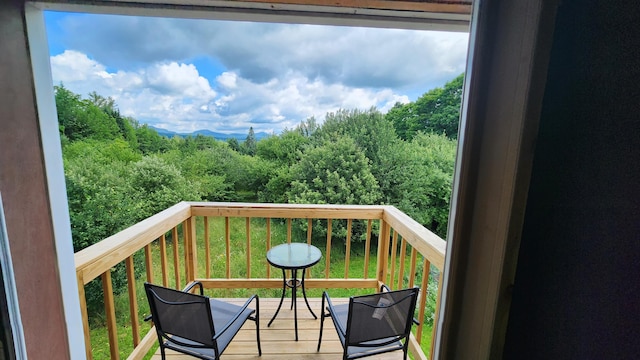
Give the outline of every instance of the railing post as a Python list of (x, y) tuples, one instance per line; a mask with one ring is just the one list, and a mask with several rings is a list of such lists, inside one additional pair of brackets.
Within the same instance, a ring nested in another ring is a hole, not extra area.
[(83, 276), (81, 272), (77, 272), (77, 278), (78, 288), (80, 307), (82, 317), (84, 334), (85, 345), (86, 359), (88, 360), (92, 360), (92, 353), (90, 337), (90, 330), (88, 320), (88, 314), (86, 300), (85, 290), (85, 286)]
[(110, 350), (110, 355), (112, 360), (116, 360), (119, 359), (117, 328), (115, 313), (115, 308), (111, 274), (111, 269), (109, 269), (101, 275), (102, 286), (103, 288), (104, 302), (108, 335)]
[(390, 231), (391, 229), (388, 223), (381, 219), (381, 226), (379, 238), (378, 242), (377, 261), (377, 269), (376, 273), (379, 284), (383, 284), (386, 283), (388, 263), (388, 254)]
[(186, 282), (187, 284), (195, 280), (197, 271), (197, 249), (196, 226), (196, 216), (192, 216), (185, 221), (185, 250), (186, 254), (187, 266)]

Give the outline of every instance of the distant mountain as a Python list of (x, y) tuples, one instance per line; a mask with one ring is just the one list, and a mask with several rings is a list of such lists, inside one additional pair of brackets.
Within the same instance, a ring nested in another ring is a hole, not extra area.
[[(225, 141), (230, 138), (234, 138), (240, 141), (246, 140), (247, 133), (232, 133), (228, 134), (224, 133), (216, 132), (208, 130), (199, 130), (189, 133), (179, 133), (164, 129), (154, 127), (149, 125), (149, 129), (150, 128), (156, 131), (159, 135), (171, 138), (175, 136), (183, 137), (184, 138), (190, 136), (194, 137), (198, 135), (213, 137), (217, 140)], [(258, 141), (263, 138), (272, 135), (265, 132), (255, 132), (255, 136)]]

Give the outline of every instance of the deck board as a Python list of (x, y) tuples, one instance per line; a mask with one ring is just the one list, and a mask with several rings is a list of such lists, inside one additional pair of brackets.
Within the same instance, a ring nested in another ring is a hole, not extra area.
[[(326, 319), (324, 327), (322, 344), (320, 352), (316, 352), (320, 325), (320, 314), (321, 302), (320, 298), (309, 299), (310, 306), (319, 319), (315, 320), (306, 307), (304, 300), (298, 299), (298, 333), (299, 341), (295, 341), (293, 312), (290, 308), (291, 300), (286, 298), (277, 317), (270, 327), (266, 327), (277, 307), (279, 299), (271, 298), (267, 299), (260, 299), (260, 329), (262, 356), (258, 356), (257, 350), (255, 324), (250, 321), (246, 323), (222, 355), (221, 359), (230, 360), (316, 360), (341, 359), (342, 349), (331, 319)], [(403, 354), (399, 351), (379, 355), (369, 358), (381, 360), (392, 360), (401, 359)], [(167, 350), (167, 360), (186, 360), (195, 358)], [(241, 305), (244, 299), (220, 299)], [(334, 304), (347, 303), (349, 299), (332, 299)], [(152, 360), (161, 360), (159, 350), (153, 355)]]

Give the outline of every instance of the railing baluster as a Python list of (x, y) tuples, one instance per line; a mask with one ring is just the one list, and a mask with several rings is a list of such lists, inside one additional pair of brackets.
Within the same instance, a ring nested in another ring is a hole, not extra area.
[(104, 303), (106, 318), (110, 351), (111, 359), (114, 360), (119, 359), (118, 341), (117, 332), (117, 326), (115, 314), (115, 309), (111, 276), (111, 268), (101, 275), (104, 297)]
[(389, 285), (392, 289), (393, 288), (395, 279), (396, 261), (397, 248), (398, 236), (398, 232), (394, 230), (393, 232), (392, 245), (390, 249), (391, 253), (391, 265), (390, 276)]
[(347, 226), (346, 242), (345, 259), (345, 274), (343, 278), (348, 279), (349, 266), (351, 247), (351, 239), (352, 223), (352, 219), (348, 219)]
[[(312, 229), (313, 219), (309, 218), (308, 220), (307, 231), (307, 244), (310, 245), (311, 245), (312, 233)], [(308, 268), (306, 270), (306, 275), (307, 279), (311, 278), (311, 270), (312, 269)]]
[(203, 220), (204, 226), (204, 235), (205, 257), (205, 261), (206, 265), (205, 276), (207, 279), (211, 278), (211, 269), (210, 246), (210, 242), (209, 225), (208, 216), (204, 216)]
[(432, 328), (432, 339), (431, 344), (430, 359), (433, 359), (434, 355), (437, 326), (439, 318), (439, 314), (441, 294), (443, 282), (443, 272), (441, 269), (438, 278), (438, 288), (435, 307), (433, 327)]
[(327, 219), (327, 229), (326, 250), (326, 254), (325, 273), (325, 279), (329, 279), (330, 261), (331, 250), (332, 228), (332, 219), (328, 218), (330, 219)]
[[(133, 345), (135, 347), (139, 344), (140, 340), (140, 335), (138, 317), (138, 306), (136, 294), (136, 290), (134, 264), (134, 260), (133, 255), (127, 258), (125, 263), (126, 267), (126, 271), (128, 286), (128, 293), (130, 308), (130, 320), (132, 329), (132, 333)], [(150, 280), (147, 281), (151, 282)]]
[(287, 243), (291, 243), (292, 239), (292, 220), (291, 218), (287, 218)]
[(189, 278), (190, 273), (189, 248), (190, 248), (188, 238), (187, 222), (186, 220), (182, 222), (183, 244), (184, 267), (185, 271), (185, 285), (189, 283), (190, 279)]
[(88, 316), (86, 298), (84, 281), (80, 272), (76, 274), (77, 278), (78, 290), (81, 314), (83, 322), (84, 337), (85, 343), (85, 351), (87, 360), (92, 360), (92, 352), (90, 334), (90, 329), (88, 321)]
[[(271, 248), (271, 220), (270, 218), (266, 218), (266, 251), (268, 252)], [(266, 268), (267, 277), (269, 280), (271, 274), (270, 273), (271, 267), (268, 262), (266, 262), (267, 270)]]
[(178, 243), (178, 235), (177, 226), (173, 228), (172, 229), (172, 235), (173, 255), (174, 265), (175, 285), (175, 289), (181, 289), (180, 284), (180, 280), (179, 259), (179, 255), (178, 250), (179, 252)]
[(364, 274), (363, 278), (368, 279), (369, 260), (370, 254), (371, 239), (372, 231), (372, 221), (373, 220), (369, 219), (367, 225), (367, 230), (365, 244), (365, 250), (364, 270)]
[(160, 248), (160, 255), (162, 274), (162, 280), (163, 286), (168, 287), (168, 275), (167, 265), (166, 242), (166, 238), (165, 234), (162, 234), (159, 240)]
[(400, 256), (399, 265), (398, 280), (397, 289), (403, 289), (404, 281), (405, 262), (406, 254), (406, 242), (404, 238), (402, 236), (401, 243)]
[(185, 282), (189, 283), (193, 281), (197, 278), (197, 233), (196, 218), (197, 217), (193, 216), (184, 221), (185, 243), (185, 261), (187, 265), (186, 267), (187, 269)]
[(419, 343), (421, 343), (422, 332), (424, 325), (424, 317), (426, 302), (428, 295), (428, 284), (430, 271), (430, 262), (424, 256), (423, 261), (423, 271), (421, 285), (421, 293), (419, 307), (419, 311), (418, 320), (420, 324), (417, 329), (416, 333), (416, 337)]
[(381, 228), (379, 237), (378, 241), (377, 262), (377, 280), (381, 283), (386, 283), (387, 276), (388, 260), (388, 256), (389, 238), (391, 229), (388, 223), (384, 221), (381, 221)]
[(414, 286), (415, 276), (416, 267), (417, 255), (417, 250), (414, 248), (412, 248), (411, 255), (411, 262), (410, 269), (409, 282), (408, 287), (412, 287)]
[(147, 244), (145, 247), (145, 264), (146, 270), (147, 282), (152, 283), (153, 283), (153, 265), (152, 253), (151, 244)]
[(231, 272), (230, 263), (231, 259), (230, 246), (230, 222), (229, 217), (225, 217), (225, 235), (226, 257), (226, 278), (229, 279), (231, 278)]
[(251, 278), (251, 246), (250, 225), (250, 218), (246, 216), (246, 261), (247, 265), (246, 270), (247, 273), (246, 278), (249, 279)]

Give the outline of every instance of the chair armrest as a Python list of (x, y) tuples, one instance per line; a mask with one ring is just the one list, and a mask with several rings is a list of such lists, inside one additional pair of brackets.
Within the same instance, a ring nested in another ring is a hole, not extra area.
[(241, 308), (231, 320), (230, 319), (221, 330), (216, 330), (216, 333), (213, 338), (215, 340), (221, 336), (240, 316), (247, 308), (251, 302), (255, 299), (256, 301), (256, 308), (255, 312), (260, 310), (256, 310), (259, 308), (259, 298), (257, 294), (252, 296), (244, 303), (244, 304)]
[(146, 316), (143, 318), (144, 319), (142, 320), (146, 322), (152, 320), (152, 315), (150, 314)]
[(203, 286), (201, 282), (199, 281), (194, 281), (190, 283), (181, 291), (186, 292), (190, 292), (193, 287), (197, 285), (199, 286), (200, 295), (203, 295)]

